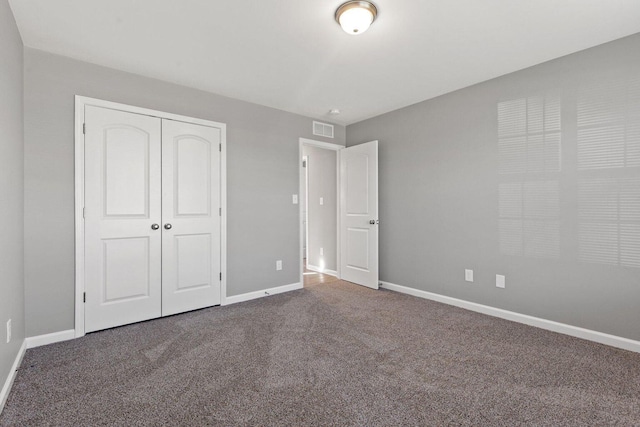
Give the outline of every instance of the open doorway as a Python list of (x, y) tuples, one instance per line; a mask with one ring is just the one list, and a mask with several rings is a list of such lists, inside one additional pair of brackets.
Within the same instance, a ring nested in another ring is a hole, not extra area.
[(344, 147), (333, 144), (309, 140), (300, 138), (300, 208), (301, 230), (301, 281), (304, 286), (326, 283), (338, 280), (339, 241), (338, 236), (338, 150)]

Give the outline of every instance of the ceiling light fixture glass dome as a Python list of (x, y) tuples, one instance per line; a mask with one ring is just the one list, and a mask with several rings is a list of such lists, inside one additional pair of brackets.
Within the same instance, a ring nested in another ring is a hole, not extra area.
[(377, 9), (375, 5), (367, 1), (348, 1), (340, 6), (336, 11), (335, 16), (336, 21), (338, 22), (346, 33), (353, 35), (357, 35), (366, 31), (376, 18), (377, 14)]

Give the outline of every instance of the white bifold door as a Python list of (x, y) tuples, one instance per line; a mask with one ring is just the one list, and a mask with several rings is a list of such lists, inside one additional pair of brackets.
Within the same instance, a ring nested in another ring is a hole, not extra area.
[(341, 279), (375, 289), (379, 288), (378, 243), (379, 228), (378, 213), (378, 141), (373, 141), (340, 150), (340, 271)]
[(85, 331), (89, 332), (214, 305), (220, 304), (221, 241), (220, 214), (220, 129), (87, 105), (85, 112)]

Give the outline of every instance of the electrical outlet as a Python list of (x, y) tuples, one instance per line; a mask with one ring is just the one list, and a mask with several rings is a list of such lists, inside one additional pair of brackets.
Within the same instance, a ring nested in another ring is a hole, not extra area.
[(323, 205), (324, 204), (324, 200), (323, 197), (320, 197), (319, 202), (320, 205)]
[(282, 260), (277, 260), (276, 263), (276, 269), (277, 271), (282, 270)]
[(298, 196), (297, 194), (293, 194), (292, 197), (292, 203), (295, 204), (293, 205), (298, 204)]
[(12, 321), (10, 318), (7, 322), (6, 327), (6, 342), (10, 344), (12, 332)]
[(473, 276), (473, 270), (469, 269), (465, 269), (465, 281), (469, 282), (473, 282), (474, 281)]
[(505, 280), (505, 276), (503, 275), (496, 275), (496, 287), (501, 288), (505, 288), (506, 283)]

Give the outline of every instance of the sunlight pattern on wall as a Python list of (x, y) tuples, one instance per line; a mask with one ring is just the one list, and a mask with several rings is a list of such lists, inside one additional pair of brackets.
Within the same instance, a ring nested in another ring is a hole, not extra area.
[(640, 78), (629, 82), (625, 81), (617, 81), (582, 87), (579, 92), (577, 104), (578, 146), (578, 170), (606, 169), (632, 167), (640, 167)]
[(580, 180), (578, 190), (579, 212), (579, 252), (581, 261), (626, 266), (640, 267), (640, 178), (585, 178)]
[(559, 97), (548, 95), (509, 100), (498, 103), (498, 170), (501, 182), (499, 186), (499, 234), (500, 252), (507, 255), (547, 258), (558, 258), (560, 249), (559, 227), (560, 194), (558, 180), (558, 175), (561, 170), (561, 101)]
[(640, 267), (640, 77), (632, 80), (614, 80), (586, 85), (580, 88), (577, 104), (577, 125), (578, 173), (579, 259), (584, 262), (634, 267)]

